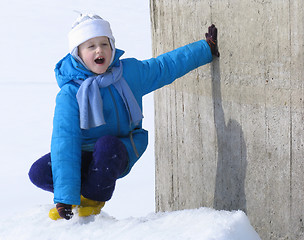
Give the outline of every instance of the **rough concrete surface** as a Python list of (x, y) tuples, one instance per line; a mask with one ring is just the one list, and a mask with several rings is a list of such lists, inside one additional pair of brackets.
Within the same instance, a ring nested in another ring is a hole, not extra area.
[(263, 240), (272, 239), (304, 239), (304, 150), (303, 146), (304, 142), (304, 88), (303, 84), (304, 64), (304, 0), (150, 0), (152, 25), (153, 49), (155, 56), (186, 44), (203, 38), (208, 26), (213, 23), (218, 27), (218, 40), (221, 57), (212, 63), (195, 70), (155, 93), (156, 202), (158, 211), (166, 211), (206, 206), (228, 210), (241, 209), (246, 212), (252, 224)]

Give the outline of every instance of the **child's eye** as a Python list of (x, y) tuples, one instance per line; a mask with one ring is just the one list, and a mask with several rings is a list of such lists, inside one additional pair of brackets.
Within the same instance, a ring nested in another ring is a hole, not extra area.
[(89, 45), (88, 48), (94, 48), (94, 45)]

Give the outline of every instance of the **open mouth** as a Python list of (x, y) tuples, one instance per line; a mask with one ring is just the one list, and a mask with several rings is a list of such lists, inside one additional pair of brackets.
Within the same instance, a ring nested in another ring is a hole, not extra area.
[(98, 64), (103, 64), (105, 61), (105, 59), (101, 57), (96, 59), (95, 58), (95, 63)]

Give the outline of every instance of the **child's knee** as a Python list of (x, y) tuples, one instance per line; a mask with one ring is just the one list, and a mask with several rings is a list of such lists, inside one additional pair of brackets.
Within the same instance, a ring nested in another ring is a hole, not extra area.
[(34, 185), (38, 187), (48, 191), (52, 191), (52, 183), (53, 185), (52, 178), (51, 165), (50, 154), (47, 154), (35, 162), (33, 164), (30, 169), (28, 174), (31, 181)]
[(122, 151), (127, 149), (126, 148), (122, 142), (118, 137), (114, 136), (104, 136), (100, 138), (99, 138), (95, 145), (95, 150), (99, 149), (100, 150), (107, 152), (115, 151), (120, 150)]
[(99, 154), (105, 158), (113, 159), (117, 158), (117, 157), (121, 159), (123, 158), (127, 158), (127, 151), (125, 146), (121, 140), (117, 137), (113, 136), (105, 136), (101, 138), (96, 142), (94, 152), (96, 157), (96, 154)]
[(119, 176), (124, 172), (127, 167), (128, 159), (128, 154), (125, 146), (122, 141), (118, 138), (114, 136), (104, 136), (97, 141), (95, 145), (94, 154), (93, 152), (94, 159), (93, 163), (96, 167), (101, 168), (104, 173), (109, 172), (113, 174), (113, 177), (117, 178)]

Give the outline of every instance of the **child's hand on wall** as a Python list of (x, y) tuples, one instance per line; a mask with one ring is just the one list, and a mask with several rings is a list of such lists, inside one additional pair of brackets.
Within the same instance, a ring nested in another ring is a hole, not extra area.
[(217, 38), (217, 29), (213, 23), (208, 29), (208, 33), (205, 34), (207, 43), (208, 43), (211, 49), (211, 53), (219, 58), (220, 54), (218, 51)]

